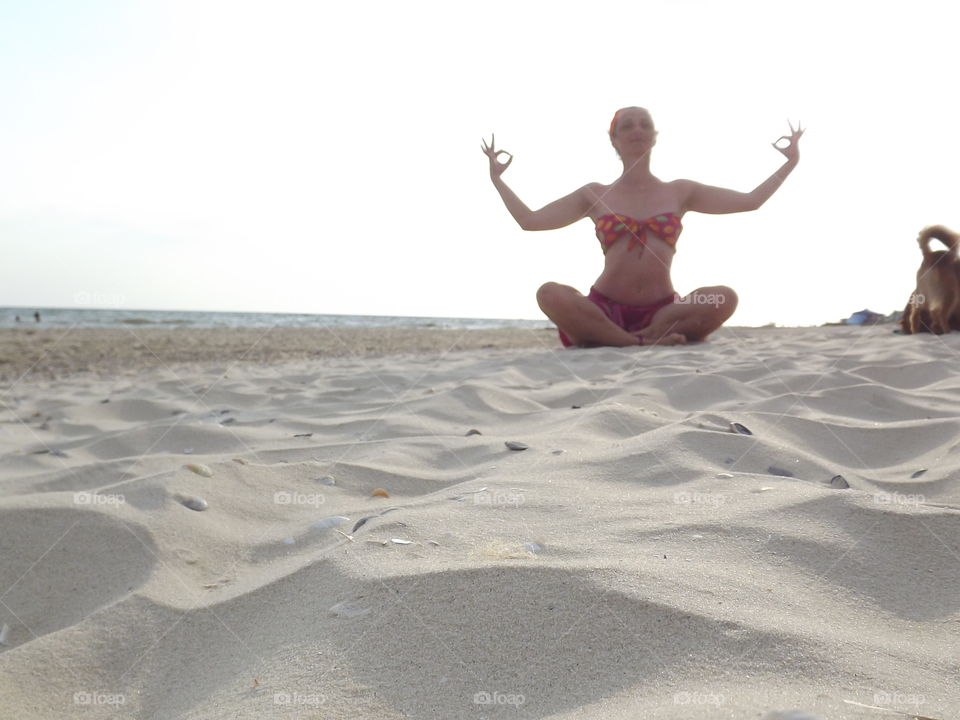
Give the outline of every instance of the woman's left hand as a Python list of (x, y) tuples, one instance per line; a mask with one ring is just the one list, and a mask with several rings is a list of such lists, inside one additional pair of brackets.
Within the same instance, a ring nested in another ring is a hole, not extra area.
[[(790, 161), (794, 163), (798, 162), (799, 158), (799, 141), (804, 132), (799, 123), (795, 130), (792, 124), (788, 121), (791, 132), (789, 136), (783, 135), (776, 141), (772, 145)], [(783, 141), (787, 141), (787, 145), (783, 147), (779, 144)]]

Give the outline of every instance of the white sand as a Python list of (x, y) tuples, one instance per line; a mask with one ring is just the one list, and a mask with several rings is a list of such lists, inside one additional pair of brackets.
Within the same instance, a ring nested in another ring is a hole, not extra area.
[[(722, 329), (709, 344), (680, 348), (479, 350), (261, 363), (154, 366), (110, 378), (83, 373), (46, 381), (30, 375), (0, 394), (0, 627), (9, 626), (0, 653), (0, 718), (61, 718), (759, 718), (796, 708), (827, 719), (892, 717), (897, 711), (944, 719), (960, 717), (960, 335), (898, 337), (887, 328)], [(200, 513), (183, 507), (177, 497), (202, 497), (210, 506)], [(334, 529), (310, 524), (335, 515), (349, 518)], [(188, 462), (209, 466), (212, 478), (186, 469)], [(750, 437), (729, 431), (734, 420), (753, 430)], [(527, 443), (526, 451), (507, 450), (505, 440)], [(840, 473), (850, 489), (828, 485)], [(348, 538), (356, 521), (374, 516)]]

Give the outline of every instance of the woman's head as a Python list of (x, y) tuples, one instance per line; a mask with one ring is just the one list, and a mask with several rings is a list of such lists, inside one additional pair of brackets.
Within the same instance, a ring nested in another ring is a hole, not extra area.
[(621, 158), (627, 145), (646, 145), (646, 152), (655, 144), (657, 133), (650, 112), (644, 108), (633, 106), (619, 109), (614, 115), (610, 125), (609, 132), (610, 140), (618, 154)]

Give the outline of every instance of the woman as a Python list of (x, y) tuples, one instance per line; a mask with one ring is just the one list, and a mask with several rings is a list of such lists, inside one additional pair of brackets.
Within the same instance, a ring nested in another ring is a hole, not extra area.
[[(702, 287), (682, 299), (674, 291), (669, 273), (684, 213), (692, 211), (712, 214), (741, 212), (758, 209), (775, 192), (799, 161), (799, 140), (804, 131), (799, 127), (772, 144), (788, 159), (781, 168), (753, 190), (745, 193), (685, 180), (661, 181), (650, 172), (650, 154), (658, 136), (650, 112), (640, 107), (629, 107), (616, 111), (608, 135), (623, 164), (623, 174), (611, 184), (590, 183), (536, 211), (531, 211), (500, 178), (513, 159), (511, 154), (483, 141), (483, 152), (488, 156), (491, 178), (512, 216), (524, 230), (549, 230), (564, 227), (588, 216), (594, 222), (605, 258), (604, 269), (586, 297), (570, 286), (549, 282), (540, 287), (536, 296), (541, 309), (557, 325), (563, 346), (595, 346), (668, 345), (702, 341), (725, 322), (736, 309), (737, 295), (727, 286)], [(508, 155), (507, 162), (499, 162), (500, 154)]]

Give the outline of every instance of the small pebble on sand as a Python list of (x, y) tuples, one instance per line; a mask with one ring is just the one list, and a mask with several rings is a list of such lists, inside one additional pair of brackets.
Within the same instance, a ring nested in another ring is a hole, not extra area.
[(180, 503), (187, 508), (198, 512), (206, 510), (209, 507), (207, 502), (203, 498), (197, 497), (184, 497), (179, 499)]

